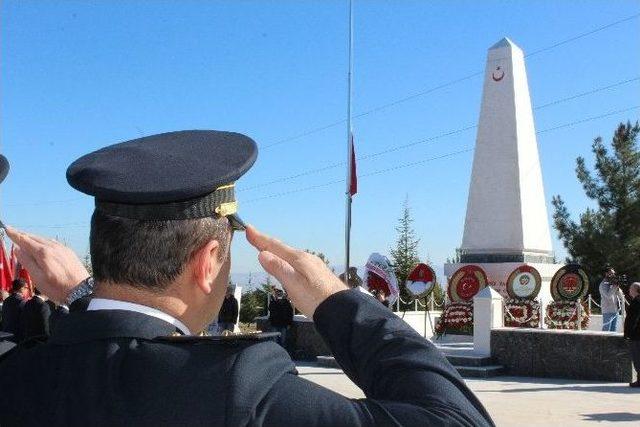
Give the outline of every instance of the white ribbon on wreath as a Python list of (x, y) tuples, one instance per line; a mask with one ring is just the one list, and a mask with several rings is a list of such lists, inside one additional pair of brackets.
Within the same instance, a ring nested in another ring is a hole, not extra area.
[(519, 323), (524, 324), (528, 323), (533, 320), (535, 319), (539, 319), (538, 316), (537, 310), (533, 309), (533, 314), (526, 320), (520, 320), (520, 319), (513, 316), (510, 310), (511, 309), (506, 306), (505, 305), (506, 311), (505, 311), (511, 318), (511, 319)]
[[(582, 318), (578, 318), (578, 309), (581, 302), (577, 301), (576, 307), (567, 320), (556, 321), (546, 314), (545, 319), (545, 323), (550, 324), (557, 326), (559, 325), (564, 327), (565, 326), (570, 327), (574, 325), (582, 324)], [(570, 320), (576, 315), (576, 320), (574, 321)]]

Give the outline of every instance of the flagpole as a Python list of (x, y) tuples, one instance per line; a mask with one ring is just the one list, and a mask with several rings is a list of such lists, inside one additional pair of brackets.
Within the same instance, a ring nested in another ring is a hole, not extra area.
[(352, 65), (353, 25), (353, 0), (349, 0), (349, 19), (348, 42), (348, 52), (347, 107), (347, 151), (346, 149), (347, 160), (346, 198), (345, 238), (345, 284), (349, 285), (350, 249), (351, 213), (351, 203), (352, 199), (350, 191), (352, 167), (351, 168), (352, 153), (351, 155), (352, 145), (351, 110), (352, 86)]

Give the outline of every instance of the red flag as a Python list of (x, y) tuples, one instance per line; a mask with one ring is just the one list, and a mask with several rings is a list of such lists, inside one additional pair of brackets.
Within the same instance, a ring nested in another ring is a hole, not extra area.
[(350, 146), (351, 156), (350, 173), (349, 194), (352, 196), (357, 193), (357, 181), (356, 164), (356, 160), (354, 142), (353, 134), (350, 134)]
[(0, 252), (0, 289), (8, 292), (12, 292), (11, 291), (13, 276), (10, 268), (10, 264), (6, 252), (3, 239), (0, 242), (1, 249)]
[(15, 274), (17, 270), (17, 265), (18, 263), (14, 245), (12, 242), (10, 253), (9, 265), (12, 276), (15, 276)]

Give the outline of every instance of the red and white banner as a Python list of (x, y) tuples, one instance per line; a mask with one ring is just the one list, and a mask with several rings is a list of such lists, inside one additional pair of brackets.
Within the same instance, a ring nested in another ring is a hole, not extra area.
[(367, 287), (370, 292), (377, 290), (382, 292), (387, 296), (387, 300), (391, 306), (396, 301), (399, 296), (399, 290), (396, 275), (388, 259), (384, 256), (378, 253), (372, 253), (367, 262), (365, 268), (365, 276), (364, 281)]

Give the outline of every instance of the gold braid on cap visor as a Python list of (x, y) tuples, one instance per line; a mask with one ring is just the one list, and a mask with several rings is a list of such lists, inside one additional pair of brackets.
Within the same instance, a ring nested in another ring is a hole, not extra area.
[(108, 215), (125, 218), (144, 220), (180, 220), (212, 217), (216, 215), (225, 216), (235, 214), (239, 208), (235, 197), (235, 182), (218, 187), (214, 191), (203, 196), (181, 201), (165, 203), (139, 204), (115, 203), (96, 199), (95, 204), (96, 210)]

